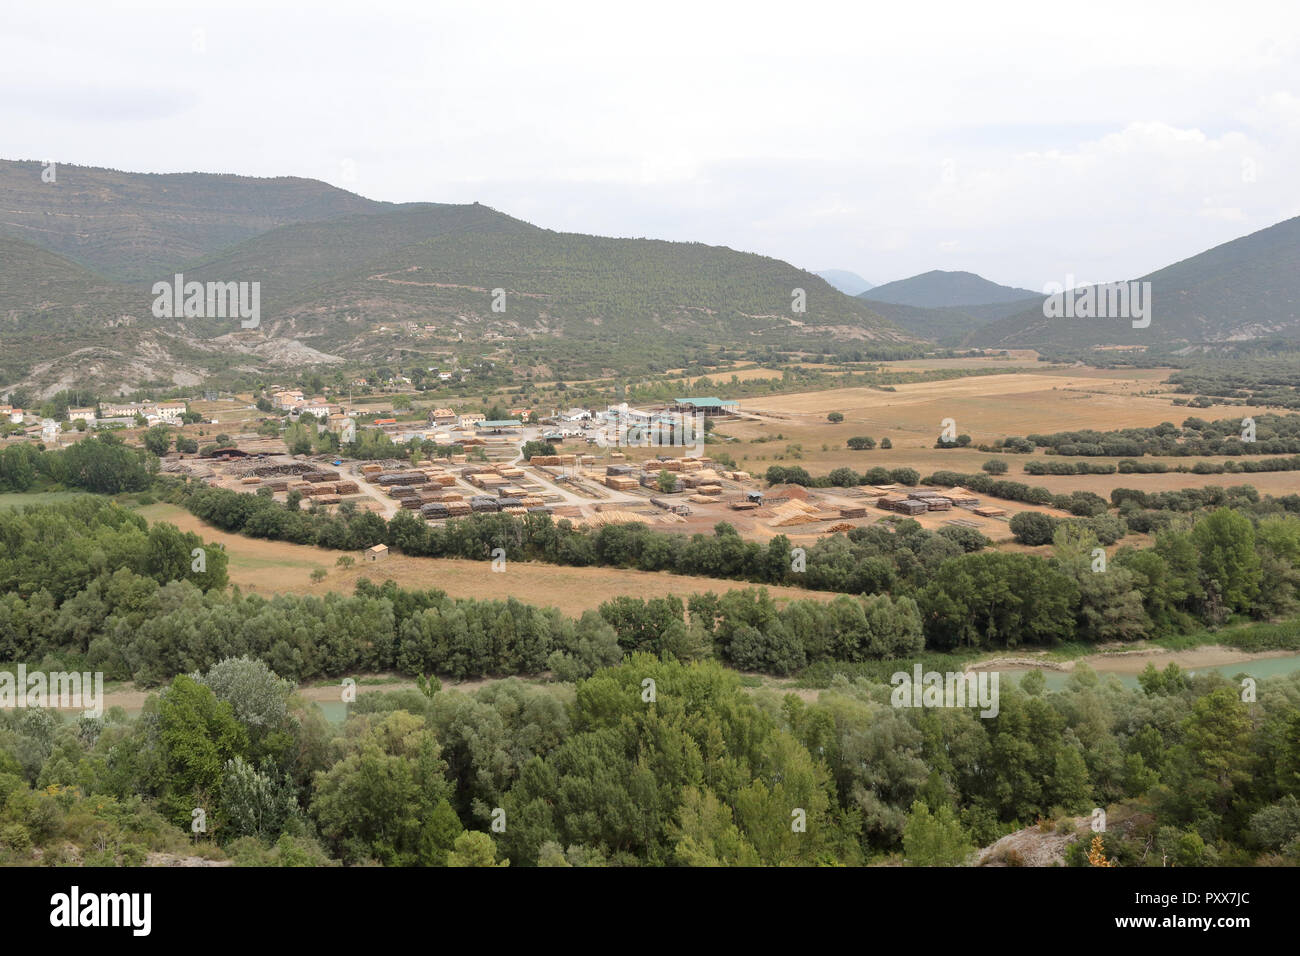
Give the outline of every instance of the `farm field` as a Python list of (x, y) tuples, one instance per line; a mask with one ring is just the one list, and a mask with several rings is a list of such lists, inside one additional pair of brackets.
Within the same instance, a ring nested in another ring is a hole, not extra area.
[[(1168, 421), (1178, 424), (1189, 417), (1217, 418), (1259, 414), (1267, 410), (1252, 405), (1193, 409), (1173, 405), (1160, 385), (1166, 370), (1111, 370), (1071, 368), (970, 377), (951, 380), (898, 385), (894, 391), (860, 387), (757, 397), (740, 403), (743, 419), (718, 423), (718, 434), (737, 439), (716, 447), (734, 456), (739, 467), (760, 474), (772, 464), (799, 464), (815, 475), (843, 465), (862, 471), (872, 466), (916, 468), (924, 474), (940, 468), (962, 471), (975, 471), (990, 455), (971, 449), (934, 449), (943, 419), (953, 418), (958, 434), (969, 434), (976, 445), (1010, 436), (1084, 429), (1106, 430), (1152, 426)], [(890, 439), (894, 449), (859, 452), (844, 448), (844, 441), (856, 435)], [(837, 425), (826, 421), (826, 415), (837, 410), (846, 419)], [(786, 449), (793, 444), (801, 445), (797, 459)]]
[[(164, 521), (223, 545), (229, 557), (230, 583), (250, 592), (310, 594), (328, 591), (351, 594), (358, 580), (366, 578), (379, 583), (390, 578), (405, 588), (438, 588), (452, 596), (502, 600), (513, 597), (526, 602), (556, 607), (566, 614), (575, 616), (621, 594), (647, 598), (674, 595), (683, 597), (712, 590), (717, 593), (756, 585), (710, 578), (605, 568), (579, 568), (537, 563), (514, 562), (502, 573), (491, 572), (488, 562), (392, 555), (379, 564), (364, 564), (357, 553), (246, 537), (218, 530), (175, 505), (155, 504), (135, 509), (150, 521)], [(778, 605), (797, 598), (833, 599), (834, 593), (775, 586), (766, 586)], [(346, 553), (358, 558), (358, 564), (349, 570), (336, 567), (337, 558)], [(310, 573), (319, 567), (329, 573), (321, 584), (312, 584)]]

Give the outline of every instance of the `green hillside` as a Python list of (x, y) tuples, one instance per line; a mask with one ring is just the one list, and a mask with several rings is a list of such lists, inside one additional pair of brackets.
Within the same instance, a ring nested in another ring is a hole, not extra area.
[(1256, 340), (1300, 338), (1300, 218), (1294, 218), (1211, 249), (1140, 278), (1151, 282), (1152, 316), (1149, 327), (1135, 330), (1127, 319), (1046, 318), (1040, 305), (986, 326), (971, 337), (971, 344), (988, 347), (1024, 347), (1070, 349), (1115, 345), (1131, 345), (1171, 347)]
[(59, 255), (26, 242), (0, 236), (0, 382), (11, 383), (24, 376), (34, 365), (98, 347), (116, 348), (138, 342), (138, 302), (130, 289), (101, 277)]
[[(815, 351), (847, 343), (873, 349), (916, 341), (861, 301), (843, 294), (815, 275), (771, 258), (701, 244), (597, 237), (547, 231), (478, 204), (377, 204), (307, 180), (251, 180), (234, 177), (143, 177), (93, 169), (87, 179), (106, 182), (94, 198), (78, 167), (59, 167), (57, 184), (65, 209), (80, 208), (78, 226), (53, 228), (42, 242), (76, 248), (78, 259), (10, 238), (1, 272), (7, 353), (0, 364), (0, 388), (21, 382), (41, 389), (90, 383), (114, 391), (147, 382), (195, 383), (216, 372), (347, 361), (390, 361), (407, 354), (453, 349), (465, 359), (482, 356), (574, 377), (686, 365), (720, 349), (776, 348)], [(261, 283), (261, 326), (247, 331), (231, 319), (153, 318), (153, 284), (180, 272), (187, 281)], [(39, 164), (6, 163), (7, 183), (21, 175), (40, 184)], [(277, 218), (320, 214), (329, 218), (277, 225)], [(83, 263), (94, 260), (123, 280), (104, 278)], [(505, 289), (504, 311), (493, 310), (493, 289)], [(805, 309), (795, 310), (794, 290), (803, 290)], [(21, 215), (5, 228), (23, 226)]]
[(867, 306), (895, 325), (916, 336), (950, 346), (959, 346), (975, 331), (994, 321), (1023, 311), (1028, 302), (1040, 303), (1043, 296), (1035, 296), (1031, 299), (1022, 298), (1015, 301), (957, 307), (935, 308), (924, 308), (872, 300), (869, 295), (858, 296)]
[(1020, 301), (1033, 297), (1041, 298), (1041, 294), (1030, 290), (997, 284), (970, 272), (933, 270), (928, 272), (875, 287), (859, 296), (874, 301), (923, 308), (943, 308), (994, 305)]
[(318, 181), (294, 177), (260, 178), (199, 173), (145, 174), (57, 163), (53, 183), (43, 181), (40, 162), (0, 160), (0, 237), (20, 239), (48, 249), (104, 275), (122, 279), (149, 278), (180, 262), (213, 253), (282, 225), (392, 208), (390, 204), (375, 202)]
[[(353, 357), (373, 357), (404, 341), (507, 342), (556, 341), (639, 365), (639, 349), (670, 343), (678, 352), (707, 347), (742, 347), (761, 343), (808, 345), (839, 341), (901, 342), (910, 339), (860, 302), (833, 289), (821, 278), (775, 259), (702, 244), (596, 237), (543, 230), (480, 206), (402, 208), (376, 217), (357, 217), (277, 230), (190, 269), (186, 278), (263, 279), (263, 326), (268, 335), (292, 337), (321, 350)], [(794, 289), (806, 292), (806, 312), (792, 311)], [(504, 311), (493, 311), (493, 289), (504, 289)], [(429, 238), (399, 245), (422, 229)]]

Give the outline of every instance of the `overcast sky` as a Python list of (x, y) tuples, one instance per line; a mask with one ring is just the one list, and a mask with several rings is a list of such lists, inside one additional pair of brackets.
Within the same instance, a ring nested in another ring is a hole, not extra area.
[(1300, 3), (1108, 3), (1063, 6), (1049, 3), (675, 2), (404, 2), (130, 2), (95, 2), (6, 3), (0, 34), (0, 156), (154, 172), (201, 171), (314, 177), (383, 201), (481, 202), (544, 227), (597, 234), (701, 241), (774, 256), (808, 269), (843, 268), (879, 284), (934, 268), (973, 271), (999, 282), (1040, 290), (1046, 282), (1129, 279), (1300, 212)]

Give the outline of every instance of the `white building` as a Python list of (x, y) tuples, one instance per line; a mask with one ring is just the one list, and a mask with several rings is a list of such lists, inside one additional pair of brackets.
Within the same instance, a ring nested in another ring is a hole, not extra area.
[(93, 423), (96, 418), (96, 409), (87, 407), (82, 407), (78, 408), (68, 408), (68, 419), (73, 422), (80, 420), (89, 423)]
[(151, 412), (164, 421), (171, 423), (179, 422), (186, 411), (186, 402), (163, 402), (146, 409), (146, 416)]

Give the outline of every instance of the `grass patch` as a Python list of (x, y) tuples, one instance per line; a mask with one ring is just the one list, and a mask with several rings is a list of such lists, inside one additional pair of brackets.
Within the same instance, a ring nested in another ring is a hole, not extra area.
[(1189, 650), (1208, 645), (1221, 645), (1249, 652), (1280, 650), (1300, 651), (1300, 619), (1278, 622), (1241, 621), (1216, 630), (1203, 629), (1188, 634), (1176, 635), (1155, 639), (1152, 643), (1168, 650)]
[(0, 494), (0, 509), (10, 509), (21, 508), (31, 505), (45, 505), (62, 503), (70, 501), (88, 494), (87, 492), (50, 490), (52, 491), (11, 493)]

